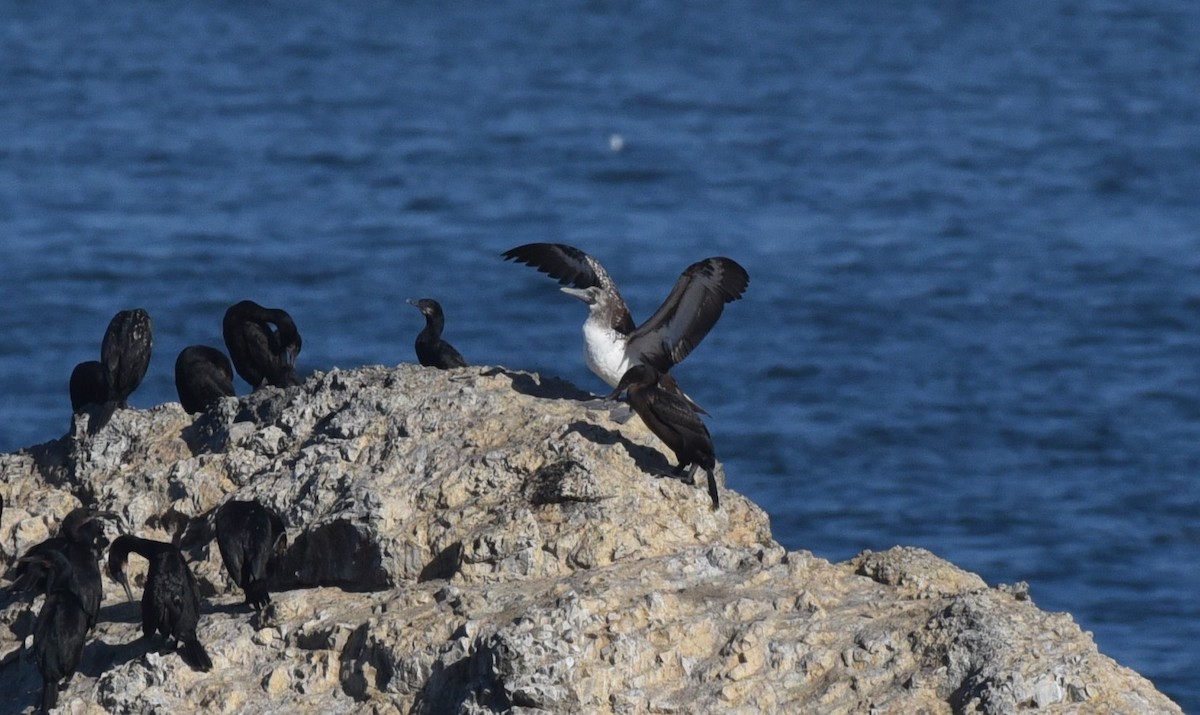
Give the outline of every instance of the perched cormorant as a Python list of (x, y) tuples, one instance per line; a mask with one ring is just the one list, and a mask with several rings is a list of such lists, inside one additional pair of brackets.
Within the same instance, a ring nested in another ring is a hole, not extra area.
[(22, 557), (21, 561), (29, 565), (36, 566), (47, 574), (46, 597), (35, 625), (32, 651), (42, 677), (41, 710), (47, 713), (56, 706), (59, 691), (71, 678), (79, 665), (86, 637), (94, 622), (94, 617), (88, 613), (86, 603), (88, 595), (79, 590), (79, 577), (73, 564), (61, 551), (47, 550)]
[(677, 390), (662, 388), (659, 383), (662, 374), (652, 366), (643, 364), (629, 368), (608, 399), (616, 399), (622, 391), (627, 391), (630, 404), (648, 428), (674, 452), (679, 463), (678, 471), (682, 472), (685, 467), (693, 465), (688, 476), (694, 482), (695, 469), (703, 467), (708, 477), (708, 489), (714, 511), (719, 508), (719, 498), (715, 474), (715, 456), (711, 437), (701, 419)]
[(101, 349), (101, 360), (107, 374), (109, 392), (106, 399), (116, 402), (119, 408), (127, 408), (127, 399), (140, 384), (147, 371), (153, 346), (152, 325), (148, 313), (141, 308), (120, 311), (111, 320), (104, 337)]
[(69, 386), (72, 410), (75, 414), (82, 411), (89, 405), (102, 405), (106, 402), (108, 395), (107, 373), (102, 363), (98, 361), (85, 361), (76, 365), (71, 374)]
[(110, 322), (101, 344), (101, 361), (105, 374), (107, 392), (102, 411), (89, 423), (88, 432), (94, 434), (107, 424), (116, 410), (126, 408), (128, 397), (140, 384), (147, 370), (153, 345), (152, 326), (148, 313), (143, 308), (119, 311)]
[(72, 567), (70, 574), (73, 589), (76, 593), (88, 618), (88, 628), (95, 624), (103, 594), (103, 590), (98, 562), (108, 543), (100, 517), (116, 517), (112, 512), (99, 512), (86, 507), (80, 507), (70, 511), (60, 524), (57, 535), (32, 546), (18, 563), (13, 572), (14, 590), (36, 592), (42, 591), (48, 587), (47, 573), (40, 565), (45, 554), (53, 552), (63, 555)]
[(228, 501), (218, 509), (216, 517), (216, 532), (219, 549), (224, 563), (233, 581), (244, 590), (246, 603), (257, 611), (261, 611), (270, 601), (268, 582), (271, 563), (278, 547), (286, 541), (284, 524), (278, 514), (257, 501)]
[(728, 257), (711, 257), (692, 264), (683, 272), (665, 301), (647, 321), (636, 327), (620, 292), (601, 264), (593, 257), (571, 246), (552, 243), (531, 243), (514, 248), (502, 254), (505, 259), (529, 265), (558, 280), (562, 291), (585, 302), (589, 307), (589, 315), (583, 326), (586, 360), (589, 368), (610, 386), (616, 386), (628, 369), (639, 364), (648, 364), (664, 374), (686, 357), (711, 329), (722, 313), (725, 304), (741, 297), (750, 280), (743, 267)]
[(266, 308), (252, 301), (244, 300), (230, 307), (223, 318), (223, 336), (234, 367), (239, 375), (256, 390), (266, 384), (278, 387), (287, 387), (299, 384), (295, 371), (295, 360), (302, 347), (301, 337), (291, 316), (284, 310)]
[(175, 545), (123, 534), (114, 541), (109, 550), (108, 569), (111, 577), (123, 586), (131, 602), (133, 598), (124, 569), (129, 553), (137, 553), (150, 561), (141, 604), (143, 633), (147, 639), (157, 632), (182, 646), (182, 658), (195, 670), (206, 671), (212, 669), (212, 663), (196, 633), (199, 616), (199, 596), (197, 584), (179, 549)]
[(229, 359), (218, 349), (202, 345), (193, 345), (182, 349), (175, 363), (175, 383), (180, 401), (186, 412), (193, 414), (205, 411), (208, 407), (221, 398), (235, 395), (233, 383), (233, 370)]
[(416, 339), (415, 348), (419, 363), (423, 366), (444, 369), (465, 367), (469, 364), (456, 349), (441, 337), (444, 326), (444, 316), (442, 308), (436, 300), (426, 298), (418, 300), (408, 300), (407, 302), (415, 307), (425, 316), (426, 324)]

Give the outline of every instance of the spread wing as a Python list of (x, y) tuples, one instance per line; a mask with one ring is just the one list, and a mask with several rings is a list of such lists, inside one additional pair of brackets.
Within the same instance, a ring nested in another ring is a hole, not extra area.
[(741, 297), (749, 284), (749, 277), (744, 268), (732, 259), (721, 257), (711, 257), (692, 264), (683, 272), (666, 299), (654, 314), (630, 335), (629, 351), (640, 353), (644, 361), (665, 373), (686, 357), (707, 334), (721, 315), (725, 304)]
[(596, 259), (582, 251), (566, 244), (550, 243), (530, 243), (506, 251), (501, 255), (506, 259), (531, 266), (557, 280), (560, 284), (582, 289), (595, 286), (605, 289), (613, 288), (613, 282), (603, 267)]

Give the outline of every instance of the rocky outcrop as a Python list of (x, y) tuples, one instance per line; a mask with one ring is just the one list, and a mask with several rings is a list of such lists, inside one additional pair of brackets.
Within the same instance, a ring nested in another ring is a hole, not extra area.
[[(446, 372), (407, 366), (318, 373), (300, 387), (233, 398), (194, 420), (175, 404), (119, 412), (98, 435), (88, 437), (84, 415), (65, 438), (0, 458), (6, 509), (0, 529), (0, 551), (6, 562), (52, 532), (63, 515), (81, 502), (117, 511), (127, 531), (180, 543), (207, 598), (199, 633), (216, 667), (209, 673), (194, 672), (174, 653), (140, 639), (139, 609), (107, 578), (104, 607), (80, 669), (59, 702), (71, 713), (465, 713), (504, 712), (602, 713), (793, 712), (846, 713), (1181, 712), (1144, 679), (1101, 654), (1068, 615), (1041, 612), (1020, 587), (988, 588), (981, 579), (918, 549), (897, 548), (834, 565), (806, 552), (788, 552), (773, 540), (764, 511), (731, 491), (714, 512), (704, 489), (672, 478), (665, 450), (635, 416), (561, 382), (497, 368), (470, 368)], [(288, 526), (288, 547), (273, 603), (260, 618), (253, 616), (224, 572), (212, 535), (214, 509), (228, 497), (259, 499), (279, 511)], [(31, 710), (40, 685), (36, 668), (19, 648), (33, 627), (28, 604), (8, 597), (0, 614), (0, 712)], [(141, 562), (133, 558), (133, 584), (141, 584)]]

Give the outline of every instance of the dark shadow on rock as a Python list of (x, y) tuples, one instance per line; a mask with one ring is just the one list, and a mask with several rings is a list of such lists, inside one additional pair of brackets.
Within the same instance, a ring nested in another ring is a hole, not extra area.
[(498, 375), (502, 375), (509, 378), (512, 382), (512, 388), (519, 393), (543, 399), (558, 399), (582, 401), (595, 399), (596, 396), (579, 388), (568, 381), (560, 378), (545, 377), (535, 374), (511, 371), (501, 367), (496, 367), (480, 372), (481, 376), (488, 377)]
[(438, 553), (429, 563), (423, 567), (418, 577), (418, 583), (440, 579), (448, 580), (458, 573), (462, 562), (463, 546), (461, 542), (455, 542)]
[[(142, 621), (140, 602), (127, 602), (123, 593), (120, 602), (101, 607), (97, 617), (98, 622), (121, 623), (136, 623), (140, 627)], [(131, 579), (131, 587), (137, 599), (140, 590), (134, 586)]]
[(672, 476), (673, 470), (672, 466), (662, 452), (633, 442), (618, 432), (601, 427), (592, 423), (576, 421), (569, 424), (566, 432), (576, 432), (586, 439), (594, 443), (607, 446), (618, 445), (622, 446), (641, 470), (658, 476)]
[(219, 604), (213, 604), (210, 600), (206, 605), (203, 601), (201, 605), (201, 614), (208, 614), (241, 615), (243, 614), (250, 615), (255, 613), (253, 607), (243, 601), (234, 602)]
[[(368, 624), (363, 624), (350, 635), (339, 657), (341, 668), (343, 693), (359, 702), (366, 702), (370, 697), (369, 693), (372, 689), (380, 692), (386, 692), (389, 685), (395, 674), (394, 657), (387, 648), (382, 648), (376, 643), (368, 644)], [(363, 666), (367, 664), (371, 665), (374, 671), (374, 683), (367, 683), (367, 673)]]
[(49, 485), (57, 487), (70, 487), (75, 470), (75, 461), (72, 455), (74, 442), (71, 432), (60, 438), (29, 447), (27, 451), (33, 459), (38, 471)]
[(531, 505), (538, 506), (553, 504), (578, 503), (594, 503), (600, 501), (606, 497), (577, 493), (581, 486), (592, 484), (589, 473), (581, 464), (571, 459), (564, 459), (544, 465), (528, 477), (523, 484), (523, 494)]
[(203, 454), (219, 453), (228, 449), (229, 445), (228, 423), (223, 415), (219, 414), (215, 407), (195, 415), (192, 423), (181, 431), (181, 437), (187, 445), (193, 457)]
[(98, 638), (91, 638), (85, 646), (77, 673), (90, 678), (98, 678), (106, 671), (142, 657), (150, 652), (162, 649), (164, 645), (161, 640), (139, 637), (128, 643), (110, 644)]
[(302, 532), (284, 556), (281, 569), (272, 590), (322, 586), (330, 586), (353, 592), (376, 591), (392, 587), (391, 579), (382, 566), (382, 557), (379, 546), (348, 521), (339, 519)]
[(499, 713), (511, 712), (515, 704), (508, 694), (498, 673), (494, 672), (493, 667), (503, 668), (504, 663), (493, 663), (495, 654), (490, 646), (491, 640), (476, 639), (474, 653), (448, 664), (438, 661), (433, 663), (429, 677), (414, 701), (413, 712), (423, 715), (439, 715), (443, 713), (462, 712), (467, 703), (474, 705), (473, 712), (481, 708), (486, 712)]
[(284, 410), (290, 403), (292, 398), (297, 392), (297, 388), (279, 388), (267, 386), (257, 390), (239, 400), (239, 409), (234, 418), (234, 422), (250, 421), (260, 425), (268, 425), (276, 423)]

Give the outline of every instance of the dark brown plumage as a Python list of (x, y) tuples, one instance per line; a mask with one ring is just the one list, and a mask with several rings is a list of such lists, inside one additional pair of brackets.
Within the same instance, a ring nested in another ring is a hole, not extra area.
[(408, 300), (408, 303), (417, 308), (426, 318), (426, 324), (423, 330), (419, 333), (415, 343), (415, 349), (419, 362), (422, 366), (448, 369), (465, 367), (469, 364), (456, 349), (441, 337), (444, 327), (444, 315), (441, 305), (435, 300), (426, 298), (418, 300)]
[(181, 404), (188, 414), (195, 414), (204, 411), (221, 398), (234, 395), (233, 370), (229, 359), (218, 349), (202, 345), (195, 345), (184, 348), (180, 353), (175, 364), (175, 383)]
[(749, 276), (743, 267), (730, 258), (710, 257), (692, 264), (685, 269), (662, 304), (648, 320), (637, 327), (617, 287), (599, 261), (582, 251), (569, 245), (553, 243), (533, 243), (516, 247), (502, 254), (504, 258), (529, 265), (559, 281), (562, 291), (585, 302), (589, 307), (589, 316), (584, 324), (585, 354), (589, 368), (610, 386), (615, 386), (628, 369), (639, 364), (648, 364), (664, 374), (685, 358), (709, 332), (721, 315), (725, 304), (740, 298), (748, 286)]
[(137, 553), (150, 561), (141, 604), (143, 632), (147, 639), (157, 632), (179, 645), (183, 659), (195, 670), (206, 671), (212, 669), (212, 662), (198, 639), (196, 630), (199, 622), (199, 593), (197, 583), (181, 552), (175, 545), (123, 534), (114, 541), (109, 550), (108, 569), (111, 577), (123, 586), (129, 599), (133, 599), (124, 568), (130, 553)]
[[(714, 510), (719, 508), (719, 497), (715, 474), (715, 454), (711, 438), (705, 425), (689, 403), (676, 388), (663, 388), (659, 380), (666, 377), (649, 365), (639, 365), (628, 369), (609, 398), (616, 399), (623, 391), (627, 392), (630, 405), (650, 430), (674, 452), (679, 463), (679, 471), (693, 464), (690, 474), (693, 478), (697, 467), (705, 469), (708, 479), (708, 490)], [(672, 377), (670, 384), (675, 385)]]
[(244, 590), (245, 602), (257, 612), (270, 603), (269, 584), (273, 564), (278, 550), (286, 541), (284, 524), (279, 515), (257, 501), (243, 501), (233, 500), (222, 505), (216, 514), (216, 531), (218, 544), (222, 559), (233, 581)]
[(256, 390), (266, 385), (288, 387), (300, 384), (295, 372), (295, 361), (302, 347), (302, 340), (292, 317), (282, 309), (264, 307), (252, 301), (244, 300), (230, 307), (223, 318), (223, 336), (234, 367), (239, 375)]

